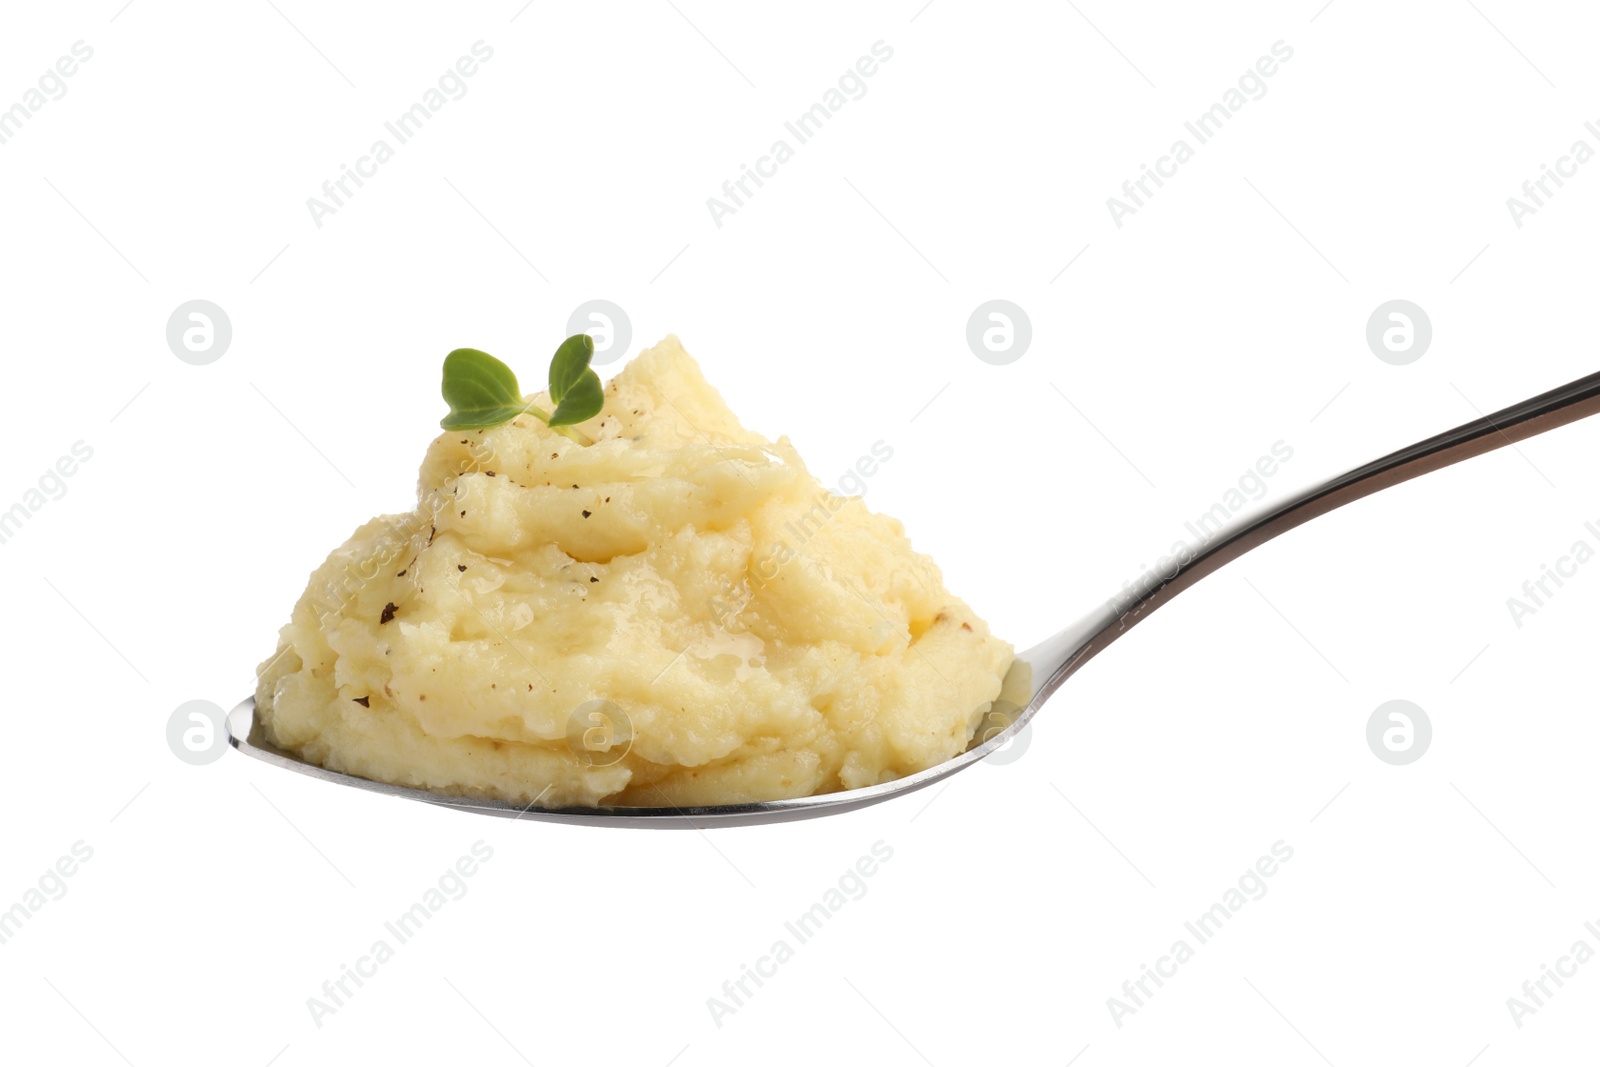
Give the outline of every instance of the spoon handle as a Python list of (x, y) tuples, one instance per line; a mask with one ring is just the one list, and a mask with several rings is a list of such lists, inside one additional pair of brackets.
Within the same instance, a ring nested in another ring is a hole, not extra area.
[(1242, 516), (1189, 554), (1159, 566), (1091, 616), (1046, 642), (1047, 662), (1042, 665), (1052, 673), (1042, 690), (1047, 694), (1100, 651), (1169, 600), (1238, 557), (1293, 528), (1354, 501), (1422, 475), (1529, 438), (1600, 412), (1600, 373), (1595, 373), (1399, 450), (1312, 487), (1264, 511)]

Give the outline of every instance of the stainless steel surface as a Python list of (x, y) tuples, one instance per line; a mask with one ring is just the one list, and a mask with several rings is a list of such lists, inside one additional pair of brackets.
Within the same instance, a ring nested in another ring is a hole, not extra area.
[(1311, 488), (1255, 514), (1243, 516), (1187, 556), (1145, 576), (1126, 597), (1116, 598), (1020, 656), (1001, 696), (1019, 710), (1010, 726), (986, 738), (981, 733), (969, 750), (938, 767), (874, 787), (788, 800), (693, 808), (526, 808), (494, 801), (443, 795), (371, 781), (308, 764), (267, 744), (255, 719), (253, 697), (229, 713), (230, 743), (241, 752), (274, 765), (339, 784), (476, 813), (523, 819), (613, 826), (691, 828), (781, 822), (853, 810), (919, 790), (968, 767), (1002, 747), (1027, 724), (1065, 679), (1172, 597), (1252, 549), (1301, 524), (1355, 500), (1416, 477), (1600, 412), (1600, 377), (1597, 373), (1398, 451)]

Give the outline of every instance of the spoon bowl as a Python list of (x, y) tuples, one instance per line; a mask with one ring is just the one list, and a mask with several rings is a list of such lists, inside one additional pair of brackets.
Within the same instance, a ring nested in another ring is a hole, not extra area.
[(240, 752), (273, 765), (338, 784), (475, 813), (512, 818), (607, 826), (702, 829), (719, 826), (782, 822), (840, 813), (880, 803), (927, 787), (973, 765), (1005, 746), (1024, 728), (1063, 681), (1166, 601), (1254, 548), (1307, 521), (1386, 488), (1600, 412), (1600, 373), (1596, 373), (1400, 450), (1307, 489), (1286, 500), (1242, 516), (1204, 542), (1164, 559), (1131, 588), (1035, 647), (1018, 654), (990, 714), (991, 728), (979, 731), (965, 751), (942, 764), (896, 780), (864, 788), (789, 799), (694, 807), (610, 807), (553, 809), (436, 793), (374, 781), (317, 766), (269, 744), (255, 715), (254, 697), (241, 702), (228, 716), (230, 743)]
[(241, 752), (262, 761), (320, 779), (373, 792), (477, 813), (511, 818), (611, 826), (698, 829), (716, 826), (785, 822), (857, 809), (932, 785), (1004, 747), (1043, 703), (1044, 695), (1028, 688), (1033, 671), (1030, 659), (1038, 650), (1018, 654), (1005, 680), (1003, 694), (1021, 685), (1024, 703), (1005, 715), (1006, 722), (978, 732), (965, 752), (934, 767), (900, 779), (865, 788), (790, 799), (693, 807), (584, 807), (550, 808), (517, 805), (499, 800), (442, 794), (372, 780), (317, 766), (270, 744), (255, 717), (255, 699), (248, 698), (228, 713), (229, 743)]

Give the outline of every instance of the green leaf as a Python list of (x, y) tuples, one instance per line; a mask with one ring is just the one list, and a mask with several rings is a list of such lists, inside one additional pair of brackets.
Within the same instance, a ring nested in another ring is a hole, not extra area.
[(445, 359), (441, 392), (452, 411), (441, 423), (442, 428), (452, 430), (489, 428), (507, 422), (524, 412), (525, 406), (514, 372), (496, 358), (479, 350), (465, 348), (452, 351)]
[(549, 372), (549, 391), (552, 403), (560, 405), (574, 385), (578, 383), (588, 369), (594, 352), (593, 338), (587, 334), (578, 334), (568, 338), (558, 347), (551, 361)]
[(548, 425), (555, 427), (580, 423), (592, 418), (602, 410), (604, 399), (600, 380), (594, 370), (586, 368), (578, 378), (566, 391), (565, 395), (549, 418)]

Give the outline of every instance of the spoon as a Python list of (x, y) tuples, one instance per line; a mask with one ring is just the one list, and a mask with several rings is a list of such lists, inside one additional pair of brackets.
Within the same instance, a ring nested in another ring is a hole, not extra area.
[(616, 807), (548, 809), (475, 798), (451, 796), (369, 780), (310, 764), (268, 743), (255, 719), (253, 696), (229, 713), (230, 744), (248, 756), (316, 778), (370, 791), (482, 814), (592, 825), (702, 829), (706, 827), (781, 822), (834, 814), (866, 807), (927, 787), (973, 765), (1007, 744), (1022, 730), (1065, 679), (1171, 598), (1258, 546), (1299, 525), (1373, 493), (1600, 412), (1599, 372), (1400, 450), (1307, 489), (1292, 498), (1253, 514), (1243, 515), (1163, 573), (1151, 571), (1126, 596), (1115, 598), (1074, 624), (1017, 656), (989, 718), (1001, 720), (988, 730), (980, 731), (966, 751), (938, 766), (877, 786), (784, 800), (695, 807)]

